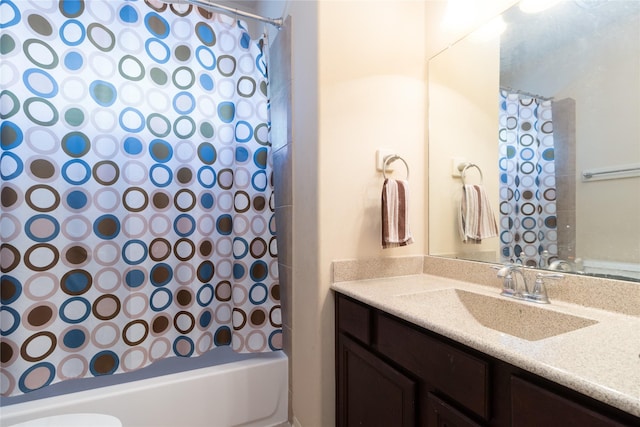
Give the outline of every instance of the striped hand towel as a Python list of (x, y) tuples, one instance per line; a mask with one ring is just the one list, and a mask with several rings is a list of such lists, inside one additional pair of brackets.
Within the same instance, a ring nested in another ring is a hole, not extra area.
[(481, 243), (482, 239), (490, 237), (494, 237), (498, 235), (498, 230), (494, 215), (490, 205), (483, 186), (477, 185), (464, 185), (462, 195), (458, 218), (459, 230), (462, 241), (466, 243)]
[(404, 180), (385, 179), (382, 191), (382, 248), (390, 248), (404, 246), (413, 243), (408, 220), (408, 198), (409, 194), (408, 187), (408, 182)]

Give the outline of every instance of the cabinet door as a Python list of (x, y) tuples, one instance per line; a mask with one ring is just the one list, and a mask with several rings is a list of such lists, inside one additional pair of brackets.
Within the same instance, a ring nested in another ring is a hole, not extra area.
[(517, 377), (511, 377), (512, 426), (519, 427), (557, 426), (570, 427), (621, 427), (625, 425), (568, 399)]
[(480, 427), (480, 425), (464, 415), (442, 400), (430, 393), (428, 395), (427, 415), (428, 425), (430, 427)]
[(366, 349), (344, 335), (338, 334), (337, 384), (337, 426), (351, 426), (392, 427), (415, 426), (416, 383), (381, 360)]
[(489, 363), (485, 360), (447, 344), (437, 337), (427, 334), (423, 331), (409, 326), (387, 315), (379, 314), (377, 318), (377, 326), (376, 335), (377, 349), (380, 353), (412, 373), (422, 381), (431, 385), (431, 391), (438, 390), (439, 394), (445, 395), (486, 420), (490, 420)]

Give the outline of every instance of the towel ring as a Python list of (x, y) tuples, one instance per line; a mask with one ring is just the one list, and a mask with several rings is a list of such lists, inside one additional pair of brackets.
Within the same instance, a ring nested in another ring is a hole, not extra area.
[(391, 163), (392, 163), (396, 160), (401, 160), (404, 164), (406, 168), (407, 173), (406, 178), (407, 182), (409, 179), (409, 167), (406, 161), (401, 157), (397, 155), (389, 155), (384, 159), (383, 166), (383, 176), (386, 180), (387, 179), (386, 170), (387, 166)]
[(483, 175), (481, 170), (478, 165), (471, 163), (460, 163), (462, 164), (458, 165), (458, 169), (461, 173), (462, 184), (466, 186), (465, 179), (465, 175), (467, 170), (474, 167), (477, 169), (480, 175), (481, 184), (483, 184)]

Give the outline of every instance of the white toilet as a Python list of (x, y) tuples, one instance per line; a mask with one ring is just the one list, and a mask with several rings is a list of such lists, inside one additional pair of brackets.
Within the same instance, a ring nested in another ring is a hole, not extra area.
[(122, 424), (119, 419), (113, 416), (109, 415), (94, 413), (76, 413), (74, 414), (66, 414), (39, 418), (12, 425), (11, 427), (122, 427)]

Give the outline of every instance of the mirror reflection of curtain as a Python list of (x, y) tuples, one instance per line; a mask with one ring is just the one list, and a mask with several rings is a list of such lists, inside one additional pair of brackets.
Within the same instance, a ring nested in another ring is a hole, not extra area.
[(528, 266), (545, 266), (550, 258), (557, 258), (556, 190), (554, 144), (551, 101), (534, 98), (501, 90), (500, 95), (499, 134), (500, 202), (500, 245), (501, 261), (522, 264)]

